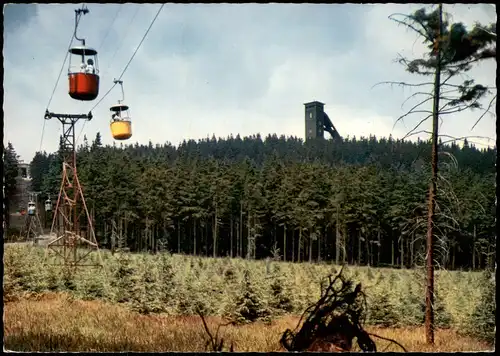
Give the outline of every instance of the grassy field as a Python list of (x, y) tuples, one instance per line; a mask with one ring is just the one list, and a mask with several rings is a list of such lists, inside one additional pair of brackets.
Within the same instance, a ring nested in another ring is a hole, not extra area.
[[(6, 349), (21, 351), (135, 351), (139, 352), (192, 351), (205, 351), (206, 336), (199, 317), (187, 316), (182, 317), (142, 315), (120, 306), (108, 304), (100, 301), (80, 301), (63, 294), (48, 294), (29, 299), (7, 303), (5, 307), (5, 322), (4, 339)], [(269, 323), (257, 322), (242, 326), (230, 326), (221, 329), (220, 333), (228, 345), (232, 341), (236, 351), (259, 351), (264, 352), (283, 351), (278, 342), (285, 328), (293, 328), (298, 321), (298, 317), (282, 317)], [(451, 329), (438, 331), (436, 335), (436, 344), (433, 349), (425, 344), (424, 330), (420, 327), (388, 328), (368, 327), (368, 331), (387, 337), (396, 339), (410, 351), (436, 352), (469, 351), (480, 351), (490, 349), (488, 345), (467, 337), (461, 337)], [(386, 351), (399, 351), (401, 350), (385, 341), (376, 341), (380, 352), (389, 346)], [(215, 331), (217, 325), (222, 322), (219, 317), (206, 318), (211, 330)]]
[[(255, 322), (240, 326), (230, 326), (223, 330), (223, 338), (234, 341), (236, 351), (280, 351), (279, 339), (284, 330), (295, 326), (299, 314), (319, 297), (322, 278), (339, 270), (339, 266), (239, 260), (200, 258), (165, 254), (157, 255), (114, 255), (101, 252), (104, 262), (104, 270), (83, 269), (71, 278), (65, 275), (60, 267), (49, 264), (56, 262), (56, 257), (50, 257), (47, 264), (44, 258), (45, 250), (37, 247), (9, 245), (5, 247), (4, 263), (5, 341), (7, 349), (30, 351), (203, 351), (206, 338), (200, 318), (193, 316), (197, 307), (203, 308), (213, 326), (226, 317)], [(432, 351), (425, 344), (422, 326), (423, 316), (423, 280), (421, 271), (349, 267), (345, 272), (351, 278), (362, 283), (367, 297), (369, 330), (396, 339), (410, 351)], [(474, 311), (480, 300), (482, 291), (480, 273), (439, 271), (437, 278), (436, 320), (440, 329), (437, 333), (435, 351), (476, 351), (490, 349), (489, 345), (456, 333), (468, 328)], [(248, 311), (250, 304), (257, 311), (249, 316)], [(380, 350), (384, 349), (386, 342), (377, 341)], [(398, 351), (392, 345), (389, 350)]]

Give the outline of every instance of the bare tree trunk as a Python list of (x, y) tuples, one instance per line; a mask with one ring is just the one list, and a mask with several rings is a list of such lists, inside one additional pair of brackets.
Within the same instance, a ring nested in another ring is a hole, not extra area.
[(273, 237), (272, 246), (278, 245), (277, 244), (277, 231), (276, 222), (273, 222)]
[(403, 269), (404, 267), (405, 248), (405, 240), (404, 235), (402, 235), (400, 241), (400, 268)]
[(340, 257), (340, 240), (339, 242), (340, 236), (339, 217), (339, 210), (337, 206), (336, 217), (336, 222), (335, 241), (335, 264), (338, 265), (339, 265)]
[[(335, 263), (337, 262), (336, 253), (336, 246), (337, 242), (336, 241), (337, 239), (336, 234), (336, 230), (334, 233), (333, 229), (333, 225), (332, 228), (332, 235), (334, 238), (335, 239), (332, 248), (330, 248), (330, 246), (328, 243), (328, 235), (324, 236), (326, 241), (325, 244), (327, 248), (327, 255), (330, 251), (331, 253), (331, 258), (330, 262)], [(327, 235), (328, 234), (328, 229), (327, 231)]]
[[(346, 264), (349, 258), (347, 250), (347, 242), (349, 237), (348, 234), (347, 226), (344, 222), (343, 227), (341, 233), (342, 248), (343, 264)], [(352, 253), (352, 257), (354, 258), (354, 253)]]
[(476, 268), (476, 225), (474, 225), (473, 236), (472, 253), (472, 270), (475, 270)]
[(395, 265), (395, 250), (394, 246), (395, 242), (394, 240), (394, 236), (392, 233), (391, 240), (391, 266), (394, 267)]
[(311, 232), (309, 232), (309, 250), (308, 255), (309, 253), (308, 260), (309, 258), (309, 263), (312, 263), (312, 255), (313, 251), (312, 246), (313, 246), (313, 242), (311, 234)]
[(487, 250), (487, 259), (486, 263), (487, 263), (486, 267), (489, 268), (493, 268), (492, 258), (491, 247), (491, 243), (488, 243)]
[(447, 236), (446, 238), (443, 238), (441, 245), (443, 246), (442, 249), (445, 252), (441, 254), (441, 267), (442, 265), (444, 269), (448, 269), (449, 256), (449, 252), (451, 247), (448, 241), (449, 241)]
[[(112, 229), (110, 245), (111, 245), (111, 251), (112, 255), (114, 255), (116, 247), (116, 225), (114, 221), (112, 221)], [(107, 224), (108, 223), (104, 222), (105, 235), (106, 237), (107, 229)]]
[(301, 256), (302, 242), (302, 227), (300, 227), (299, 230), (299, 234), (298, 251), (298, 261), (300, 264), (301, 260)]
[(455, 265), (456, 259), (455, 261), (456, 253), (456, 244), (454, 243), (452, 247), (452, 249), (451, 254), (452, 252), (451, 261), (451, 269), (454, 270), (455, 270)]
[[(104, 238), (106, 241), (107, 237), (107, 224), (105, 220), (104, 222)], [(110, 242), (112, 253), (114, 253), (114, 244), (112, 239)]]
[(213, 257), (216, 258), (217, 256), (217, 241), (218, 235), (217, 237), (218, 223), (218, 210), (216, 205), (215, 207), (214, 217), (213, 234)]
[[(141, 243), (140, 239), (136, 238), (136, 235), (137, 229), (132, 229), (132, 235), (131, 233), (132, 242), (134, 245), (137, 251), (137, 242), (138, 240), (139, 244)], [(120, 232), (120, 237), (122, 236)]]
[(147, 230), (147, 245), (146, 249), (149, 253), (152, 249), (152, 236), (151, 221), (150, 223)]
[(283, 241), (283, 259), (285, 263), (286, 261), (286, 257), (287, 249), (286, 240), (287, 228), (286, 224), (284, 224)]
[(181, 231), (180, 220), (178, 220), (177, 223), (177, 253), (180, 254), (181, 252)]
[(410, 257), (409, 266), (411, 269), (414, 265), (414, 254), (415, 236), (413, 232), (412, 235), (411, 242), (409, 247)]
[(256, 233), (257, 235), (256, 228), (256, 217), (254, 213), (253, 218), (253, 223), (254, 235), (252, 239), (252, 257), (255, 261), (256, 257)]
[(210, 255), (208, 247), (209, 229), (209, 224), (210, 223), (206, 222), (205, 229), (205, 255), (208, 257)]
[(143, 230), (141, 231), (146, 232), (142, 234), (143, 240), (143, 249), (144, 251), (148, 251), (149, 247), (150, 247), (150, 243), (149, 228), (150, 227), (146, 226), (147, 231), (145, 230)]
[(240, 249), (239, 253), (239, 257), (242, 257), (243, 255), (243, 203), (244, 202), (240, 201), (240, 215), (239, 226), (239, 238), (240, 240), (239, 245)]
[(122, 219), (123, 228), (122, 231), (122, 236), (124, 243), (124, 247), (128, 246), (128, 221), (125, 217), (125, 219)]
[(230, 258), (233, 258), (233, 217), (231, 214), (230, 223)]
[(292, 263), (295, 262), (296, 258), (295, 257), (295, 231), (297, 230), (293, 229), (292, 232)]
[(379, 222), (378, 234), (378, 238), (377, 253), (377, 266), (380, 265), (380, 260), (381, 242), (381, 227)]
[(237, 257), (241, 257), (240, 252), (240, 225), (241, 225), (239, 221), (237, 221), (236, 224), (236, 253)]
[(251, 252), (250, 247), (250, 243), (251, 238), (250, 233), (250, 225), (251, 227), (250, 220), (251, 222), (250, 212), (247, 212), (247, 251), (246, 256), (248, 260), (250, 257)]
[(322, 241), (321, 237), (321, 233), (318, 233), (317, 238), (317, 249), (318, 253), (317, 256), (317, 262), (319, 263), (321, 259), (321, 241)]
[[(202, 249), (200, 253), (203, 256), (206, 252), (207, 248), (206, 235), (206, 230), (202, 223), (200, 227), (201, 237), (201, 245)], [(204, 243), (204, 247), (203, 249), (203, 245)], [(204, 220), (203, 222), (205, 222)]]
[(411, 264), (411, 257), (412, 259), (411, 248), (412, 244), (411, 243), (411, 237), (413, 236), (409, 236), (408, 240), (407, 238), (406, 241), (406, 251), (408, 256), (406, 261), (405, 266), (406, 267), (408, 268)]
[(198, 219), (194, 218), (193, 225), (193, 253), (196, 257), (197, 253), (197, 220)]
[(361, 257), (362, 253), (361, 248), (362, 240), (361, 242), (362, 237), (361, 235), (361, 231), (358, 231), (358, 259), (357, 263), (359, 267), (361, 264)]
[(435, 75), (434, 90), (433, 115), (432, 146), (431, 158), (432, 172), (431, 181), (429, 189), (427, 239), (427, 248), (426, 261), (427, 269), (426, 302), (425, 322), (426, 340), (428, 344), (434, 344), (434, 311), (433, 307), (434, 301), (434, 252), (433, 248), (434, 240), (434, 220), (436, 200), (436, 189), (438, 170), (438, 147), (439, 109), (441, 69), (441, 48), (440, 43), (443, 23), (442, 18), (442, 2), (439, 5), (439, 29), (436, 37), (437, 57), (437, 62)]
[(151, 249), (152, 251), (152, 238), (151, 223), (149, 223), (148, 227), (146, 231), (147, 231), (147, 247), (148, 253)]
[(368, 266), (370, 266), (372, 258), (372, 255), (370, 249), (370, 243), (368, 237), (365, 237), (365, 244), (366, 256), (366, 261), (365, 261)]
[(148, 228), (148, 249), (149, 251), (153, 250), (153, 230), (151, 228), (151, 223), (150, 221)]
[[(118, 228), (119, 232), (118, 233), (120, 244), (118, 247), (121, 249), (121, 248), (125, 247), (123, 242), (123, 219), (119, 218), (118, 219), (118, 224), (119, 224)], [(136, 242), (136, 244), (136, 250), (138, 247)]]
[(158, 252), (158, 238), (159, 224), (155, 224), (154, 237), (154, 253), (157, 254)]
[(372, 241), (371, 240), (369, 245), (370, 247), (370, 266), (374, 266), (376, 264), (374, 263), (375, 261), (374, 246), (374, 242)]

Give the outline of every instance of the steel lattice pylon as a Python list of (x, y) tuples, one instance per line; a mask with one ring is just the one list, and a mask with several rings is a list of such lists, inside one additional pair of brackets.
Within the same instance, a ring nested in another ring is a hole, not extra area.
[(26, 234), (26, 240), (28, 241), (32, 238), (34, 243), (35, 242), (37, 237), (43, 234), (43, 229), (42, 229), (40, 220), (38, 216), (38, 215), (33, 216), (27, 215), (26, 214), (25, 223), (23, 226), (23, 230), (21, 234), (23, 235)]
[(25, 222), (22, 229), (21, 234), (22, 235), (26, 234), (26, 239), (29, 240), (32, 236), (35, 244), (37, 236), (43, 235), (43, 230), (41, 222), (39, 217), (38, 202), (37, 198), (39, 193), (37, 192), (29, 193), (29, 202), (35, 204), (35, 211), (34, 215), (30, 215), (30, 208), (28, 205), (28, 212), (25, 217)]
[[(73, 272), (78, 266), (99, 266), (103, 263), (85, 263), (86, 257), (94, 250), (99, 250), (91, 218), (85, 202), (83, 191), (77, 175), (76, 160), (75, 133), (75, 124), (81, 119), (88, 120), (92, 120), (92, 113), (80, 115), (60, 114), (51, 113), (46, 110), (45, 119), (57, 118), (63, 124), (63, 132), (60, 149), (63, 157), (62, 170), (62, 177), (60, 189), (54, 211), (51, 229), (51, 234), (53, 236), (57, 221), (57, 237), (47, 245), (47, 249), (51, 249), (63, 258), (63, 264)], [(86, 245), (91, 248), (83, 252), (78, 250), (80, 245)], [(82, 237), (82, 229), (86, 226), (87, 238)]]

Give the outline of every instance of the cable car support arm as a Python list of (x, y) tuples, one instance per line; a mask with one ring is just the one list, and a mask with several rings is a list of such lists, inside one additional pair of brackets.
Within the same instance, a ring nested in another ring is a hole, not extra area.
[(77, 37), (77, 30), (80, 18), (82, 14), (84, 15), (88, 13), (89, 11), (85, 6), (84, 4), (81, 9), (75, 9), (75, 21), (74, 38), (79, 41), (82, 42), (83, 46), (85, 46), (85, 39), (81, 39)]
[(117, 102), (122, 103), (124, 102), (124, 95), (123, 82), (122, 80), (118, 80), (114, 79), (114, 81), (113, 81), (115, 85), (118, 84), (120, 85), (122, 94), (122, 99)]
[(56, 118), (62, 123), (63, 127), (63, 133), (62, 138), (61, 147), (63, 151), (64, 161), (67, 163), (71, 163), (72, 166), (76, 166), (76, 158), (75, 154), (76, 148), (75, 125), (78, 121), (82, 119), (90, 121), (93, 117), (91, 111), (87, 114), (65, 114), (53, 113), (46, 110), (45, 115), (45, 119), (48, 120), (52, 118)]

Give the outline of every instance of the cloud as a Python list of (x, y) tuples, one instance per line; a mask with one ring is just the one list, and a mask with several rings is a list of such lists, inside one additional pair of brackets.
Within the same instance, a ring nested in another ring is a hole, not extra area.
[[(342, 136), (386, 136), (402, 137), (420, 118), (410, 117), (393, 129), (394, 121), (409, 108), (410, 102), (402, 109), (401, 104), (413, 92), (396, 87), (372, 86), (378, 82), (391, 80), (416, 82), (422, 79), (409, 74), (393, 61), (398, 53), (416, 58), (423, 52), (423, 46), (416, 37), (387, 18), (393, 12), (407, 13), (419, 7), (411, 4), (356, 5), (269, 4), (166, 4), (147, 37), (123, 76), (126, 101), (130, 107), (133, 123), (133, 137), (129, 142), (178, 143), (184, 139), (212, 136), (267, 134), (271, 133), (304, 136), (304, 102), (320, 100)], [(36, 150), (56, 151), (61, 127), (56, 120), (46, 121), (41, 145), (43, 116), (60, 70), (73, 29), (75, 4), (25, 5), (7, 5), (5, 13), (4, 68), (4, 97), (5, 141), (11, 140), (24, 161), (30, 161)], [(102, 98), (127, 64), (160, 6), (160, 4), (88, 4), (90, 13), (82, 17), (77, 35), (85, 37), (88, 46), (98, 49), (101, 81), (100, 97), (92, 103), (72, 100), (68, 95), (67, 62), (48, 110), (61, 113), (86, 113)], [(76, 128), (81, 143), (84, 133), (90, 141), (100, 131), (105, 143), (113, 143), (109, 128), (110, 108), (122, 95), (116, 86), (93, 111), (93, 120)], [(475, 20), (484, 23), (496, 21), (495, 9), (486, 4), (466, 5), (444, 5), (453, 15), (453, 19), (472, 25)], [(470, 128), (480, 113), (469, 113), (444, 118), (443, 133), (459, 136), (471, 135)], [(492, 61), (469, 72), (478, 81), (494, 87), (496, 62)], [(471, 134), (493, 137), (495, 120), (486, 116)]]
[(37, 5), (31, 4), (27, 4), (22, 6), (13, 6), (9, 5), (4, 7), (4, 35), (8, 36), (11, 33), (22, 29), (24, 23), (28, 22), (37, 15), (38, 8)]

